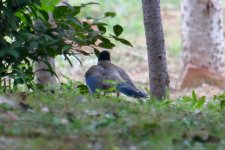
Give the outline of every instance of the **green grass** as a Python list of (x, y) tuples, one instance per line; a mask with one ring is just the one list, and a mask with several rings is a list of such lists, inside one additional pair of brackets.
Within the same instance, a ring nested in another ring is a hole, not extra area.
[[(178, 100), (157, 101), (147, 100), (147, 102), (133, 101), (127, 101), (125, 97), (120, 98), (109, 96), (98, 98), (91, 97), (87, 95), (79, 95), (72, 91), (67, 91), (63, 90), (54, 94), (50, 93), (37, 92), (29, 94), (25, 102), (33, 108), (27, 111), (21, 108), (8, 106), (5, 104), (0, 104), (0, 150), (7, 150), (9, 149), (22, 150), (30, 149), (35, 150), (44, 150), (93, 149), (115, 150), (124, 149), (155, 149), (159, 150), (176, 149), (223, 149), (225, 146), (225, 119), (224, 100), (225, 96), (223, 95), (212, 101), (207, 104), (204, 97), (198, 99), (195, 94), (191, 97), (185, 97)], [(19, 95), (15, 93), (12, 97), (19, 99)], [(17, 115), (16, 119), (12, 119), (12, 114)]]

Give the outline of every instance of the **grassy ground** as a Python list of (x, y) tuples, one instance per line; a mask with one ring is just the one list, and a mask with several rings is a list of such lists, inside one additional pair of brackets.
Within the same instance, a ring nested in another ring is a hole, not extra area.
[(16, 94), (8, 96), (12, 99), (18, 99), (9, 101), (17, 102), (21, 99), (32, 108), (26, 109), (23, 107), (13, 106), (7, 103), (0, 103), (0, 149), (3, 150), (64, 150), (81, 149), (104, 150), (114, 150), (125, 149), (129, 150), (150, 149), (164, 150), (185, 149), (223, 149), (225, 146), (225, 125), (224, 95), (214, 101), (206, 102), (204, 97), (198, 98), (194, 93), (192, 97), (185, 97), (178, 100), (170, 100), (158, 102), (154, 101), (146, 100), (146, 102), (138, 101), (127, 101), (126, 97), (118, 98), (111, 96), (96, 98), (78, 94), (74, 91), (65, 90), (54, 93), (56, 94), (37, 92), (31, 93), (25, 96)]

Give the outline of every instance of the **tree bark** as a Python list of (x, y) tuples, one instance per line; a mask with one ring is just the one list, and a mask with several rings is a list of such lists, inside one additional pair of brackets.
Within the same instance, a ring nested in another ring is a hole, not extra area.
[[(223, 80), (224, 66), (225, 61), (224, 54), (224, 43), (222, 11), (222, 0), (183, 0), (181, 5), (182, 19), (182, 40), (183, 50), (182, 55), (184, 67), (184, 74), (183, 72), (180, 88), (186, 88), (192, 85), (199, 86), (202, 82), (206, 82), (212, 84), (218, 85), (218, 83)], [(213, 73), (213, 76), (209, 75)], [(200, 72), (202, 72), (200, 76)], [(195, 75), (198, 74), (198, 76)]]
[[(42, 61), (40, 61), (35, 63), (35, 73), (36, 83), (38, 83), (44, 85), (56, 84), (57, 82), (57, 78), (56, 80), (55, 74), (54, 76), (51, 72), (45, 71), (41, 71), (42, 69), (46, 70), (44, 69), (49, 69), (48, 65), (44, 62)], [(50, 64), (54, 72), (55, 72), (55, 58), (49, 57), (48, 57), (46, 61)], [(64, 3), (68, 3), (68, 0), (61, 0), (61, 1), (58, 5), (58, 6), (65, 5)], [(52, 16), (50, 13), (50, 21), (53, 21)]]
[[(49, 69), (48, 65), (45, 62), (41, 61), (40, 61), (35, 63), (35, 71), (36, 83), (43, 85), (52, 85), (57, 83), (57, 81), (55, 75), (48, 71), (42, 70), (45, 69)], [(46, 61), (50, 64), (53, 70), (54, 72), (55, 70), (55, 59), (51, 57), (48, 57)]]
[(142, 0), (142, 4), (144, 19), (144, 23), (146, 40), (148, 56), (149, 75), (150, 83), (150, 90), (152, 95), (158, 99), (164, 99), (166, 95), (166, 91), (169, 86), (169, 79), (167, 66), (166, 57), (166, 51), (165, 46), (163, 29), (161, 21), (160, 6), (160, 0)]

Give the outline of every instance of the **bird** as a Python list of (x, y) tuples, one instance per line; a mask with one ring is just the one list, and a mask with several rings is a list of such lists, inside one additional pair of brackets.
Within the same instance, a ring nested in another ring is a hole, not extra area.
[[(102, 90), (106, 90), (111, 88), (115, 86), (116, 91), (122, 93), (127, 96), (129, 97), (140, 98), (147, 98), (148, 96), (147, 94), (136, 88), (136, 87), (132, 81), (129, 76), (125, 71), (124, 69), (111, 63), (110, 53), (108, 51), (104, 50), (98, 54), (98, 61), (97, 65), (92, 66), (86, 71), (84, 76), (86, 84), (89, 90), (89, 93), (93, 94), (97, 93), (97, 89)], [(114, 85), (111, 85), (113, 84), (106, 81), (112, 81)]]

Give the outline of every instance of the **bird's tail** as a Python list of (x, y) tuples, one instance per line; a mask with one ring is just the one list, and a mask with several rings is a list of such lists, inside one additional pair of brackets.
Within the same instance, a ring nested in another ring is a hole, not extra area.
[(129, 84), (122, 82), (123, 83), (119, 83), (116, 88), (117, 88), (117, 90), (126, 95), (131, 97), (140, 98), (147, 98), (148, 96), (147, 94), (141, 91), (134, 87), (129, 85)]

